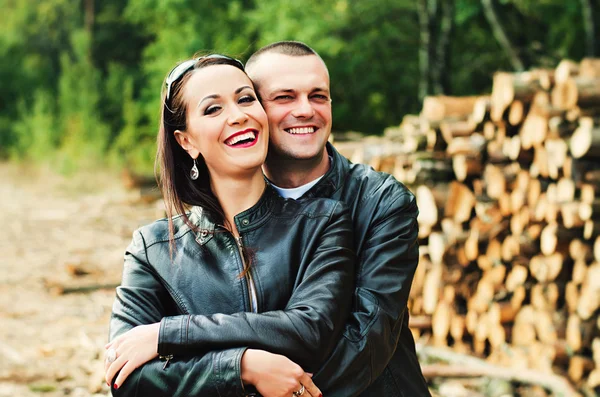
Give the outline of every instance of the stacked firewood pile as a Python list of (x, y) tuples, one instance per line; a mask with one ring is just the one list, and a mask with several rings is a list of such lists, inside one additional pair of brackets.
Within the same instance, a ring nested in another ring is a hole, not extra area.
[(600, 136), (600, 59), (586, 59), (579, 63), (563, 60), (555, 70), (534, 70), (523, 73), (496, 73), (491, 95), (474, 97), (426, 97), (420, 115), (407, 115), (399, 127), (387, 129), (384, 137), (364, 142), (349, 154), (354, 161), (368, 163), (377, 169), (391, 173), (417, 193), (422, 258), (413, 282), (410, 301), (411, 327), (417, 336), (429, 338), (429, 345), (450, 347), (458, 352), (474, 353), (492, 363), (505, 367), (534, 369), (542, 373), (562, 372), (574, 386), (592, 389), (600, 387)]

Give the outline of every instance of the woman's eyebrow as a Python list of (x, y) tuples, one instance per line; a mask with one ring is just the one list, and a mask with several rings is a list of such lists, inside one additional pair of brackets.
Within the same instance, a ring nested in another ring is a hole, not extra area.
[(248, 86), (243, 86), (239, 88), (235, 91), (235, 94), (238, 94), (245, 89), (251, 89), (252, 91), (252, 87)]

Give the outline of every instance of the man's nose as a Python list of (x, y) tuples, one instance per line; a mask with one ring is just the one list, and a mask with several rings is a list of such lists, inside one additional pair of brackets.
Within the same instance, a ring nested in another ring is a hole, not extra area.
[(309, 98), (305, 97), (306, 98), (299, 98), (297, 105), (291, 113), (294, 117), (299, 118), (304, 118), (308, 119), (314, 117), (314, 110), (310, 102)]

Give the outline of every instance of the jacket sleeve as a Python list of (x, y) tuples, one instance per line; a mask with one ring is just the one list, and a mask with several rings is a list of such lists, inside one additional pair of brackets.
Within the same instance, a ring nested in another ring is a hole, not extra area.
[(354, 260), (352, 224), (348, 211), (341, 203), (337, 203), (329, 223), (317, 237), (319, 244), (303, 271), (300, 281), (296, 286), (286, 308), (282, 310), (259, 313), (242, 312), (229, 315), (217, 314), (209, 316), (199, 315), (183, 315), (164, 318), (161, 322), (159, 337), (159, 354), (176, 356), (194, 351), (208, 350), (244, 346), (265, 350), (286, 356), (309, 372), (316, 371), (323, 363), (335, 345), (342, 331), (350, 309), (351, 297), (354, 285)]
[[(233, 396), (242, 395), (244, 388), (241, 380), (240, 361), (245, 349), (241, 347), (235, 349), (205, 352), (196, 356), (187, 356), (167, 364), (157, 358), (136, 369), (117, 390), (111, 387), (112, 396), (145, 397), (165, 396), (184, 397), (204, 396), (208, 395)], [(175, 304), (159, 278), (148, 264), (144, 240), (140, 231), (135, 231), (133, 241), (126, 250), (121, 287), (118, 287), (110, 321), (109, 340), (113, 339), (138, 325), (157, 323), (168, 313), (172, 313)]]
[(321, 388), (324, 394), (335, 391), (335, 395), (356, 396), (380, 376), (395, 352), (405, 315), (411, 285), (418, 262), (418, 225), (417, 220), (418, 210), (414, 195), (405, 189), (387, 208), (371, 209), (377, 213), (370, 224), (357, 225), (355, 230), (367, 230), (362, 246), (357, 254), (357, 278), (354, 305), (343, 336), (326, 362), (314, 377), (315, 384), (325, 386)]

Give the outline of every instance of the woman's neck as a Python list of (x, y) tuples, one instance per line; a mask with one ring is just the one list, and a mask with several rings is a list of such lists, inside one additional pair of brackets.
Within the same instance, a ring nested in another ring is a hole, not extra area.
[(266, 184), (260, 167), (254, 174), (235, 177), (211, 177), (211, 187), (221, 206), (224, 212), (226, 222), (231, 229), (231, 231), (236, 237), (239, 235), (233, 218), (238, 214), (250, 208), (258, 202), (264, 191)]

